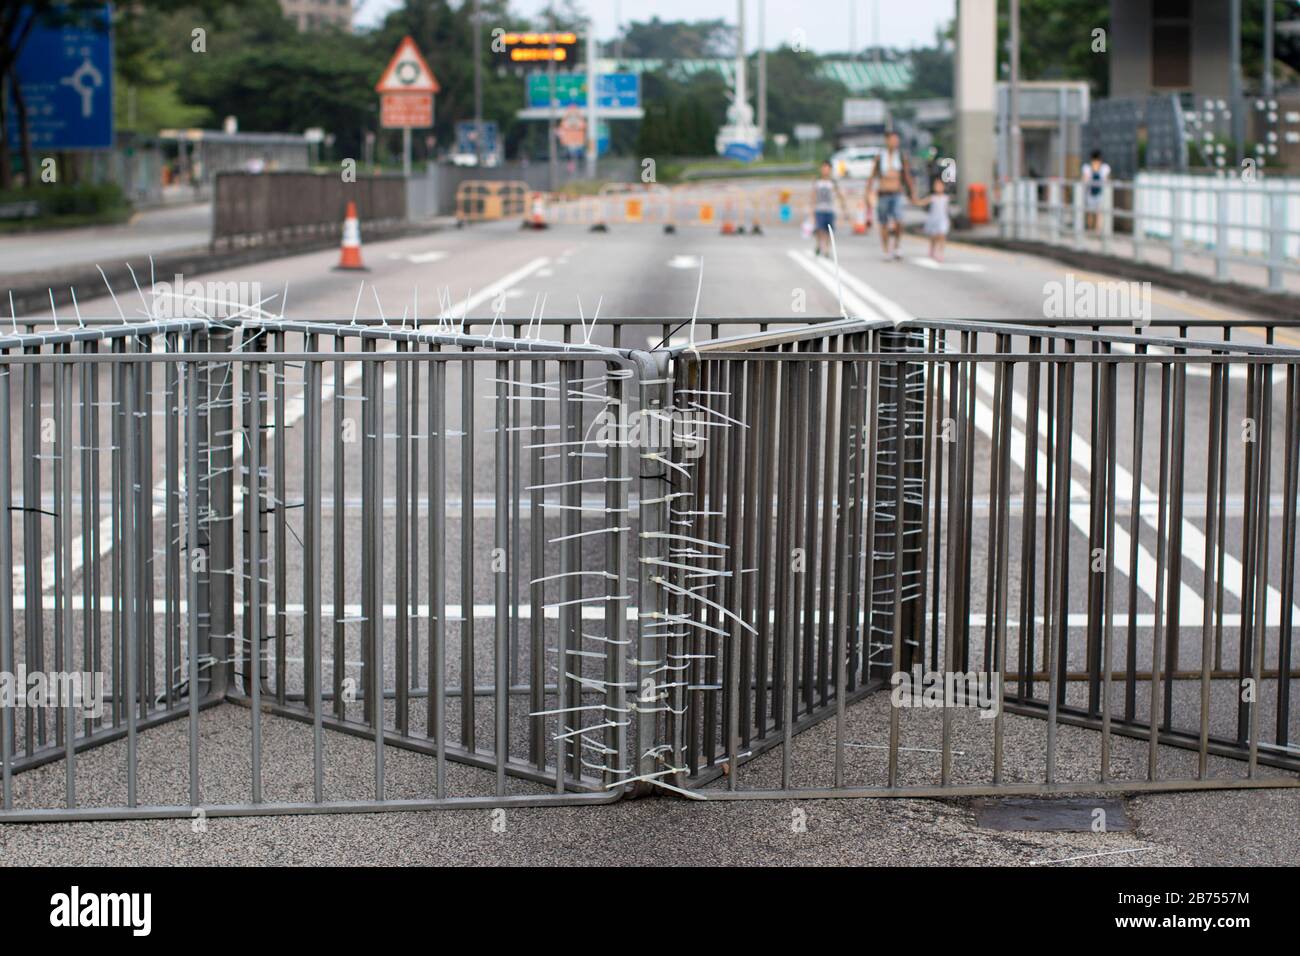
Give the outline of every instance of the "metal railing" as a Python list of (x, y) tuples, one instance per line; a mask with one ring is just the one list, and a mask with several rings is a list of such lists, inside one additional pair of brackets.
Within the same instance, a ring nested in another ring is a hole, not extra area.
[(1195, 272), (1194, 262), (1203, 262), (1206, 276), (1225, 282), (1234, 278), (1233, 266), (1248, 267), (1245, 282), (1261, 284), (1274, 293), (1287, 290), (1287, 277), (1300, 271), (1300, 194), (1288, 180), (1262, 179), (1255, 182), (1194, 176), (1169, 176), (1129, 182), (1107, 181), (1095, 195), (1088, 183), (1056, 180), (1020, 180), (1004, 184), (1000, 197), (999, 224), (1001, 238), (1063, 245), (1160, 265), (1174, 272)]
[(672, 782), (706, 798), (954, 795), (1297, 785), (1300, 715), (1293, 709), (1296, 530), (1300, 353), (1259, 345), (980, 324), (934, 322), (823, 330), (775, 342), (763, 338), (713, 343), (677, 353), (674, 380), (730, 427), (714, 436), (678, 491), (695, 504), (693, 565), (674, 570), (676, 594), (710, 581), (712, 602), (666, 656), (690, 664), (664, 725)]
[(698, 798), (949, 795), (1277, 786), (1300, 784), (1300, 711), (1293, 707), (1300, 352), (1272, 345), (1280, 323), (1194, 320), (1123, 335), (1100, 323), (699, 322), (640, 317), (593, 325), (580, 319), (448, 319), (432, 322), (243, 320), (127, 323), (90, 320), (57, 332), (34, 319), (0, 342), (0, 495), (12, 519), (0, 524), (0, 568), (16, 585), (0, 595), (0, 671), (103, 678), (103, 712), (75, 701), (0, 707), (1, 822), (589, 803), (665, 790)]

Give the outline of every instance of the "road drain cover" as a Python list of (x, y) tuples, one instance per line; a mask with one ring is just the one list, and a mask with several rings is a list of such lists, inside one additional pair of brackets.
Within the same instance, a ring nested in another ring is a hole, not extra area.
[(1115, 799), (1085, 799), (993, 799), (976, 801), (973, 807), (977, 825), (982, 828), (1001, 831), (1075, 832), (1127, 832), (1132, 830), (1132, 824), (1125, 811), (1122, 801)]

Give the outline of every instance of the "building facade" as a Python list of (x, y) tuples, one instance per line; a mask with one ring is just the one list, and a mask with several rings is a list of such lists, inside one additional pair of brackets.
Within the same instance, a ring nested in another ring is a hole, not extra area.
[(294, 21), (301, 31), (332, 27), (350, 31), (352, 27), (353, 0), (279, 0), (282, 10), (286, 17)]

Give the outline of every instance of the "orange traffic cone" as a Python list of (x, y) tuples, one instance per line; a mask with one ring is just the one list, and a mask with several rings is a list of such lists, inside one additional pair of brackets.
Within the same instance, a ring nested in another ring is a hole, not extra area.
[(349, 201), (346, 208), (345, 218), (343, 228), (340, 261), (334, 270), (369, 271), (362, 263), (361, 254), (361, 241), (359, 223), (355, 202)]
[(544, 197), (541, 192), (535, 192), (532, 197), (530, 213), (524, 221), (524, 228), (539, 230), (549, 228), (545, 216), (545, 206)]

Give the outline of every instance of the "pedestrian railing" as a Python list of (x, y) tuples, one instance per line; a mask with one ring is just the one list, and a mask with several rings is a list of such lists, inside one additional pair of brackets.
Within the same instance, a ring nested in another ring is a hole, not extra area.
[(0, 490), (11, 520), (1, 523), (0, 647), (2, 795), (0, 821), (35, 821), (592, 803), (658, 791), (700, 798), (962, 794), (1280, 786), (1300, 783), (1294, 650), (1300, 353), (1231, 322), (1117, 332), (1092, 325), (748, 321), (450, 319), (431, 322), (238, 320), (128, 324), (88, 320), (72, 331), (31, 322), (0, 342)]
[[(1272, 292), (1286, 291), (1288, 278), (1300, 270), (1300, 191), (1290, 179), (1249, 180), (1170, 175), (1131, 182), (1107, 181), (1094, 193), (1091, 184), (1073, 181), (1024, 179), (1003, 184), (1000, 200), (999, 225), (1001, 238), (1065, 245), (1156, 265), (1178, 272), (1194, 272), (1200, 262), (1206, 275), (1218, 281), (1238, 280), (1265, 285)], [(1239, 277), (1233, 267), (1247, 267)]]

